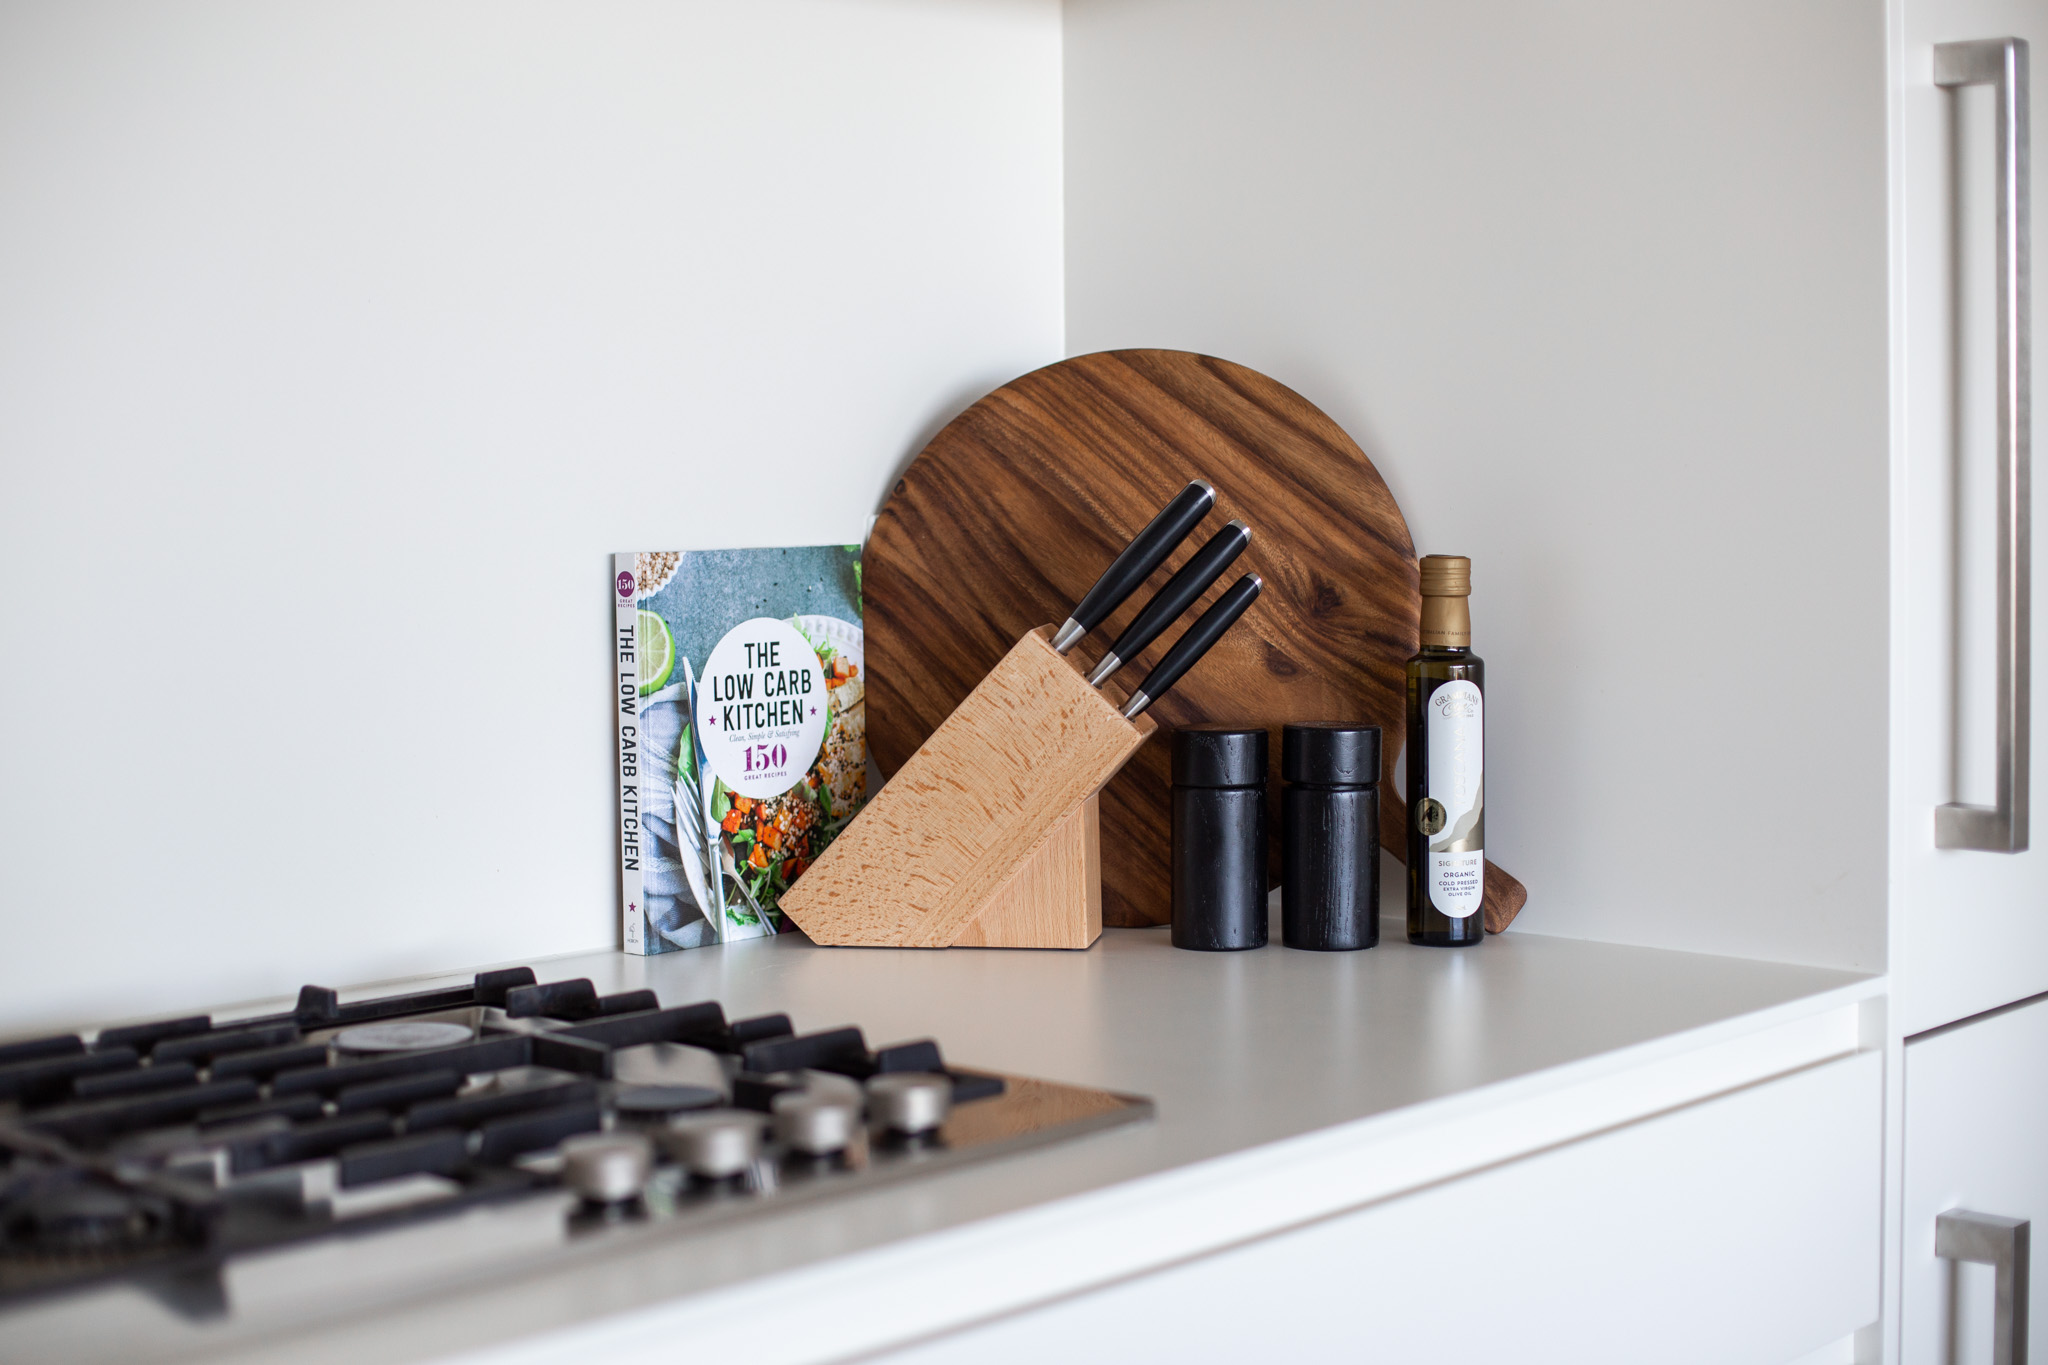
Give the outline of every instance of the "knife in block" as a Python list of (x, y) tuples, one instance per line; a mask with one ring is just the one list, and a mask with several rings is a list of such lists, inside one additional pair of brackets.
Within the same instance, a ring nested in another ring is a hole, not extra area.
[(918, 947), (973, 946), (1085, 948), (1099, 935), (1101, 926), (1097, 793), (1156, 729), (1149, 717), (1125, 720), (1114, 697), (1090, 686), (1076, 664), (1053, 650), (1051, 625), (1026, 633), (782, 897), (781, 908), (814, 942), (827, 945)]

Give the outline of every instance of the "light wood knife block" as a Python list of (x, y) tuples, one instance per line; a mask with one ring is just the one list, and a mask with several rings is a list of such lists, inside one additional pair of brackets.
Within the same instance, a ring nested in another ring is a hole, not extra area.
[(841, 946), (1086, 948), (1102, 931), (1098, 792), (1156, 729), (1149, 716), (1130, 721), (1048, 643), (1054, 627), (1042, 626), (1025, 635), (910, 758), (782, 898), (780, 907), (815, 943)]

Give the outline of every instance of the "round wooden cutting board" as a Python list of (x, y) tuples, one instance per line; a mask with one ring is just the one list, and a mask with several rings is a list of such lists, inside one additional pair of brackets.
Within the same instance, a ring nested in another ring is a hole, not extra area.
[[(1148, 712), (1163, 731), (1203, 723), (1269, 726), (1275, 782), (1283, 723), (1301, 720), (1373, 722), (1383, 728), (1382, 843), (1401, 854), (1406, 811), (1390, 781), (1404, 728), (1404, 660), (1416, 650), (1420, 596), (1414, 550), (1400, 510), (1371, 462), (1333, 421), (1284, 385), (1236, 364), (1181, 351), (1131, 350), (1081, 356), (1034, 371), (988, 394), (945, 427), (913, 462), (885, 502), (864, 554), (863, 583), (870, 747), (885, 775), (894, 772), (1028, 629), (1060, 622), (1129, 540), (1192, 477), (1216, 486), (1217, 506), (1164, 567), (1075, 651), (1090, 666), (1165, 580), (1232, 517), (1252, 526), (1253, 543), (1203, 600), (1204, 607), (1246, 571), (1263, 576), (1265, 592), (1224, 639)], [(1101, 794), (1104, 923), (1143, 926), (1169, 920), (1169, 740), (1148, 742)], [(1193, 609), (1108, 684), (1119, 698), (1136, 686), (1200, 608)], [(1488, 927), (1501, 928), (1521, 903), (1520, 885), (1488, 866)]]

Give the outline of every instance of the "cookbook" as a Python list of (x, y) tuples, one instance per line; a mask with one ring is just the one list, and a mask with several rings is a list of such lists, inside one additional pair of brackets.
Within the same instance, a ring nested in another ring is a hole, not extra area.
[(615, 695), (622, 917), (626, 952), (652, 954), (772, 934), (781, 931), (780, 897), (859, 811), (867, 791), (859, 546), (620, 553), (614, 557)]

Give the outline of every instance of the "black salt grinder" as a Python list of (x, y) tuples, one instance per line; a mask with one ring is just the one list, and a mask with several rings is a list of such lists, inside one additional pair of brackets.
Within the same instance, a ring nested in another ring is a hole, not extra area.
[(1282, 939), (1288, 947), (1328, 951), (1367, 949), (1378, 942), (1380, 728), (1361, 724), (1289, 724), (1283, 730), (1281, 769), (1286, 784), (1282, 796)]
[(1201, 727), (1178, 730), (1173, 736), (1171, 857), (1172, 869), (1171, 935), (1176, 948), (1215, 951), (1261, 948), (1267, 943), (1267, 793), (1268, 737), (1265, 729)]

